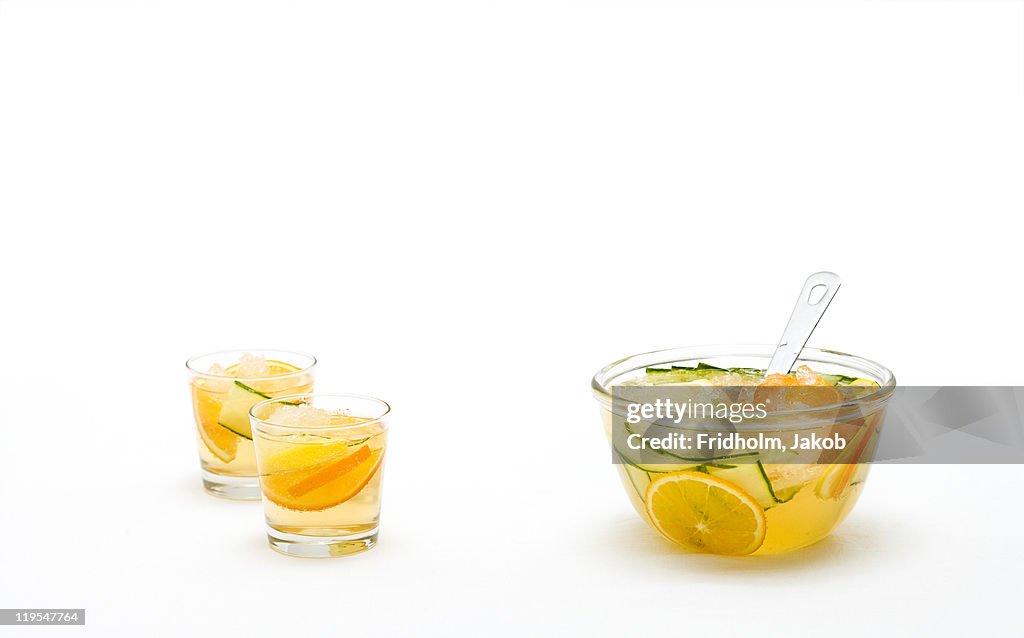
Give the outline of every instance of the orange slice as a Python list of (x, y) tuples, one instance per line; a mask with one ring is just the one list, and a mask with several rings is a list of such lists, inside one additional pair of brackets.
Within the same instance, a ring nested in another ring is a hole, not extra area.
[(224, 463), (229, 463), (237, 456), (238, 436), (218, 424), (218, 417), (222, 408), (222, 404), (215, 395), (198, 388), (193, 388), (194, 408), (200, 438), (213, 455)]
[(744, 555), (756, 551), (764, 541), (766, 530), (766, 520), (764, 511), (754, 498), (737, 486), (704, 473), (684, 471), (666, 474), (657, 478), (648, 486), (645, 497), (646, 510), (651, 521), (662, 535), (692, 551), (730, 555)]
[(867, 447), (873, 436), (880, 419), (880, 413), (876, 413), (866, 419), (855, 435), (849, 439), (847, 447), (841, 455), (840, 460), (845, 462), (837, 462), (832, 464), (821, 479), (816, 487), (816, 493), (821, 498), (837, 499), (842, 497), (845, 492), (856, 479), (855, 475), (862, 473), (861, 480), (866, 476), (868, 464), (863, 462)]
[(264, 495), (273, 502), (283, 507), (297, 510), (312, 511), (326, 509), (342, 503), (357, 495), (371, 480), (380, 466), (383, 455), (383, 448), (374, 449), (364, 444), (352, 449), (347, 442), (327, 445), (301, 445), (295, 446), (269, 458), (264, 465), (261, 480)]

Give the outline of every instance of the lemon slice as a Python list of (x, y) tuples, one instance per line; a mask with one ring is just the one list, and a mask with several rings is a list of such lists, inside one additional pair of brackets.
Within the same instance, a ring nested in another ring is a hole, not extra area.
[(879, 387), (878, 383), (868, 379), (861, 378), (857, 378), (847, 385), (854, 386)]
[(300, 368), (292, 364), (272, 359), (264, 361), (259, 357), (259, 363), (255, 364), (250, 360), (248, 368), (244, 368), (241, 362), (230, 365), (225, 369), (224, 374), (227, 376), (239, 378), (264, 378), (288, 374), (300, 371)]
[(348, 455), (352, 452), (353, 442), (345, 440), (338, 440), (333, 442), (321, 444), (296, 444), (272, 455), (261, 461), (261, 474), (281, 474), (300, 471), (326, 463)]
[[(245, 385), (254, 391), (268, 395), (299, 394), (310, 391), (312, 384), (312, 378), (309, 374), (301, 375), (295, 375), (302, 370), (292, 364), (275, 360), (266, 360), (258, 369), (258, 374), (251, 370), (243, 369), (242, 364), (238, 363), (228, 367), (225, 371), (226, 375), (243, 381)], [(287, 378), (274, 378), (284, 376)]]
[(703, 473), (684, 471), (664, 475), (656, 479), (648, 486), (645, 497), (645, 506), (650, 519), (658, 531), (667, 538), (692, 551), (730, 555), (744, 555), (756, 551), (764, 542), (766, 527), (765, 511), (749, 494), (733, 484)]
[(262, 473), (261, 480), (264, 496), (282, 507), (296, 510), (313, 511), (326, 509), (342, 503), (356, 496), (366, 486), (376, 473), (382, 461), (383, 448), (374, 449), (365, 443), (352, 446), (346, 443), (319, 446), (297, 446), (269, 458), (261, 467)]

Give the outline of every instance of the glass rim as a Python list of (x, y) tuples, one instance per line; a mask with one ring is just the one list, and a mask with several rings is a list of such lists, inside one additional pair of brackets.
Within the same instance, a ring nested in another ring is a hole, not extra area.
[[(610, 371), (622, 364), (655, 355), (669, 355), (669, 353), (690, 354), (690, 356), (671, 357), (662, 363), (668, 363), (674, 360), (701, 358), (700, 353), (705, 351), (707, 357), (749, 356), (760, 356), (769, 359), (778, 345), (772, 344), (710, 344), (699, 346), (688, 346), (650, 351), (627, 356), (612, 362), (603, 367), (592, 377), (591, 388), (597, 400), (612, 401), (611, 386), (607, 385)], [(832, 409), (845, 405), (884, 401), (894, 392), (896, 385), (895, 375), (886, 367), (872, 360), (843, 352), (824, 348), (804, 347), (797, 362), (806, 361), (805, 355), (822, 355), (840, 358), (836, 363), (860, 369), (866, 372), (877, 370), (881, 378), (876, 380), (880, 387), (875, 391), (862, 397), (842, 401), (829, 405), (771, 412), (772, 417), (791, 415)], [(651, 365), (638, 366), (619, 372), (616, 376)]]
[[(275, 428), (306, 431), (311, 430), (325, 431), (330, 430), (340, 431), (357, 428), (362, 428), (380, 423), (391, 413), (392, 409), (391, 405), (382, 399), (368, 395), (352, 393), (311, 392), (270, 398), (253, 405), (248, 412), (249, 417), (255, 422)], [(274, 403), (284, 403), (295, 406), (297, 400), (315, 398), (317, 397), (327, 397), (365, 400), (377, 403), (384, 408), (383, 412), (369, 420), (355, 424), (343, 425), (330, 425), (318, 426), (281, 424), (255, 415), (258, 408)]]
[[(243, 380), (261, 381), (268, 380), (285, 379), (307, 373), (316, 367), (318, 363), (317, 358), (312, 354), (300, 351), (277, 349), (271, 348), (263, 349), (230, 349), (211, 352), (195, 355), (188, 358), (185, 363), (186, 369), (194, 375), (208, 379)], [(222, 355), (238, 354), (239, 358), (244, 354), (257, 354), (271, 352), (284, 353), (309, 359), (310, 363), (297, 371), (277, 375), (261, 376), (237, 376), (213, 374), (207, 371), (200, 370), (195, 366), (195, 362), (200, 359)]]

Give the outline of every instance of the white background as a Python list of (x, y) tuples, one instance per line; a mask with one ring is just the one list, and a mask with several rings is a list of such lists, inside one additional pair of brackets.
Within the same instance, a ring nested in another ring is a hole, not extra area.
[[(845, 635), (1019, 633), (1023, 473), (1012, 467), (878, 467), (848, 522), (833, 537), (801, 553), (759, 560), (685, 555), (658, 538), (632, 512), (610, 465), (588, 383), (599, 366), (629, 353), (690, 344), (775, 341), (804, 276), (820, 268), (840, 272), (845, 283), (811, 342), (878, 359), (905, 384), (1023, 384), (1020, 287), (1024, 200), (1024, 6), (1014, 1), (703, 2), (579, 1), (5, 1), (0, 2), (0, 270), (3, 280), (0, 451), (0, 607), (86, 607), (86, 628), (24, 630), (25, 635), (183, 635), (212, 633), (374, 635)], [(259, 504), (219, 502), (201, 492), (182, 361), (192, 353), (247, 346), (309, 350), (321, 357), (320, 389), (374, 393), (395, 404), (380, 547), (359, 557), (317, 562), (284, 558), (266, 548)]]

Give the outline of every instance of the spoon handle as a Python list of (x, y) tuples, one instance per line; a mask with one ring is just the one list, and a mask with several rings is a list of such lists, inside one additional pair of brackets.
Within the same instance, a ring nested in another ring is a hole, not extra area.
[(815, 273), (808, 277), (790, 317), (789, 321), (766, 371), (766, 374), (787, 374), (796, 362), (802, 350), (840, 286), (840, 278), (835, 273), (825, 271)]

